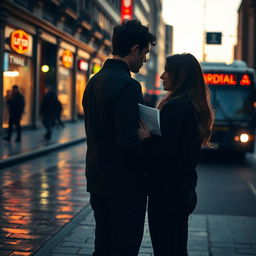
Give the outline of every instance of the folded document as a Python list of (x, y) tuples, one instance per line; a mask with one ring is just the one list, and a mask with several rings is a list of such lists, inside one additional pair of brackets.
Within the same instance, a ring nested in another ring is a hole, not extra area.
[(158, 109), (150, 107), (140, 104), (138, 104), (139, 108), (140, 118), (146, 125), (151, 133), (157, 135), (161, 135), (160, 126), (160, 112)]

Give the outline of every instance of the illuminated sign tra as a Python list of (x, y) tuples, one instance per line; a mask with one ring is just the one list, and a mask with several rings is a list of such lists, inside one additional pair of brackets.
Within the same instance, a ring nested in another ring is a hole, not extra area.
[(71, 51), (69, 50), (64, 50), (62, 54), (62, 57), (61, 58), (63, 66), (67, 68), (71, 68), (73, 65), (73, 55)]
[(88, 62), (84, 60), (80, 59), (78, 62), (78, 68), (82, 71), (87, 71), (88, 69)]
[(11, 44), (11, 48), (16, 52), (20, 54), (23, 54), (28, 51), (29, 45), (29, 35), (25, 32), (22, 30), (16, 30), (11, 33), (11, 41), (10, 39)]
[(238, 76), (238, 74), (230, 73), (205, 73), (203, 74), (205, 83), (209, 85), (228, 85), (226, 86), (233, 85), (238, 85), (247, 86), (251, 85), (252, 82), (250, 76), (247, 74), (242, 74), (242, 77)]
[(121, 20), (125, 20), (126, 19), (131, 20), (133, 17), (133, 0), (121, 0)]

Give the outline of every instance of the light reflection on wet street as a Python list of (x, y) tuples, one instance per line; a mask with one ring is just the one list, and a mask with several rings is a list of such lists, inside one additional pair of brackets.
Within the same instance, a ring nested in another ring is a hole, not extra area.
[(44, 156), (15, 166), (4, 169), (0, 173), (0, 184), (1, 188), (0, 199), (1, 216), (0, 217), (0, 255), (30, 255), (34, 252), (56, 233), (64, 224), (69, 222), (88, 203), (89, 199), (85, 185), (84, 165), (86, 146), (85, 142), (81, 144), (59, 151)]

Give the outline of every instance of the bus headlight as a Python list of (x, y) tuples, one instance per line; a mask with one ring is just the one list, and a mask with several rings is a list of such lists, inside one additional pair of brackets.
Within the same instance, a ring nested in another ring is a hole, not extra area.
[(242, 133), (239, 138), (240, 140), (240, 142), (245, 143), (247, 143), (249, 140), (249, 135), (245, 133)]

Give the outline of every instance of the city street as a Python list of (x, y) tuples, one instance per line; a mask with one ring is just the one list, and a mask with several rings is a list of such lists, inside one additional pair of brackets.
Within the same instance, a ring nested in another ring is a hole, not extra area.
[[(65, 148), (2, 170), (0, 174), (1, 184), (0, 204), (1, 210), (1, 238), (0, 255), (52, 255), (56, 256), (71, 255), (91, 255), (93, 244), (94, 221), (91, 210), (88, 204), (89, 196), (85, 189), (86, 185), (84, 174), (84, 165), (86, 146), (85, 142)], [(256, 196), (255, 192), (256, 182), (256, 169), (253, 165), (240, 161), (214, 155), (214, 160), (209, 157), (204, 158), (198, 169), (198, 205), (190, 220), (190, 229), (189, 250), (192, 256), (207, 255), (217, 256), (256, 255)], [(148, 256), (152, 255), (152, 251), (147, 223), (146, 222), (144, 240), (141, 248), (140, 255)]]

